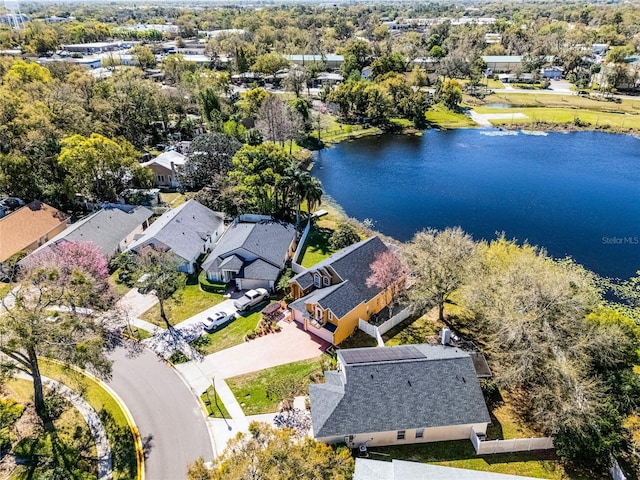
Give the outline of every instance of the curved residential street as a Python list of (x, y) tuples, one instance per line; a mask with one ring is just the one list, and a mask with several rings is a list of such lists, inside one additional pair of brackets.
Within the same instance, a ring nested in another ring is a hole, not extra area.
[(119, 348), (109, 356), (114, 360), (113, 377), (109, 384), (117, 392), (129, 409), (139, 429), (145, 449), (146, 478), (150, 480), (173, 480), (186, 478), (188, 465), (201, 456), (210, 461), (213, 457), (211, 441), (205, 420), (198, 402), (190, 390), (179, 376), (168, 364), (164, 363), (154, 354), (146, 350), (136, 354), (133, 358), (129, 358), (127, 350)]

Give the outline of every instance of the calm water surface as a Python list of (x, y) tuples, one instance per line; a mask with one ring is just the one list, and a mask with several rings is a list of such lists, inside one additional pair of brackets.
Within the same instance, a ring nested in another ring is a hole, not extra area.
[(322, 181), (325, 191), (343, 207), (347, 214), (361, 220), (372, 218), (376, 229), (401, 241), (410, 240), (414, 233), (426, 227), (441, 229), (458, 225), (478, 239), (494, 239), (497, 232), (505, 232), (507, 237), (544, 246), (553, 257), (569, 256), (601, 275), (627, 278), (640, 268), (640, 138), (596, 132), (550, 133), (545, 136), (523, 134), (503, 135), (497, 130), (462, 129), (444, 132), (431, 130), (421, 136), (383, 135), (346, 142), (318, 153), (313, 173)]

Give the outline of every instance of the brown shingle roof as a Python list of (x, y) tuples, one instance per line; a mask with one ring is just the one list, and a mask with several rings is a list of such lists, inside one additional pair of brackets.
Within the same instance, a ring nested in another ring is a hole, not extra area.
[[(0, 220), (0, 262), (5, 260), (14, 254), (20, 252), (47, 235), (51, 237), (59, 232), (61, 224), (66, 223), (68, 216), (62, 212), (40, 201), (34, 201)], [(52, 235), (48, 235), (52, 232), (56, 232)]]

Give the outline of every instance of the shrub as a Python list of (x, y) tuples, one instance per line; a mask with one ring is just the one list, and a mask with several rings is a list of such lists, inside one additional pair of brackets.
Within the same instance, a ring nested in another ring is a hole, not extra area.
[(342, 222), (338, 226), (338, 227), (331, 236), (329, 241), (330, 245), (333, 249), (338, 250), (346, 247), (360, 241), (360, 238), (354, 227), (347, 223)]

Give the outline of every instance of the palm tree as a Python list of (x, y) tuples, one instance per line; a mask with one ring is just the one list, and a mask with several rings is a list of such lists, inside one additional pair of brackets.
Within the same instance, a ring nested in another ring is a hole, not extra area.
[(323, 193), (321, 181), (307, 172), (305, 172), (305, 192), (303, 196), (307, 203), (308, 212), (309, 216), (313, 211), (314, 207), (320, 205), (322, 198)]
[(296, 223), (300, 224), (300, 216), (301, 204), (306, 200), (310, 214), (314, 206), (320, 203), (323, 192), (320, 181), (307, 172), (300, 169), (298, 163), (292, 163), (289, 168), (286, 175), (290, 193), (290, 199), (295, 202), (296, 210)]

